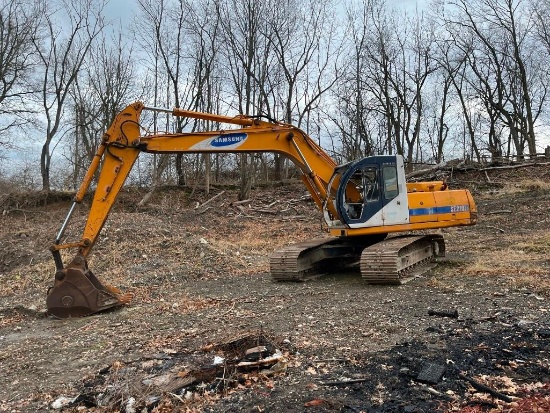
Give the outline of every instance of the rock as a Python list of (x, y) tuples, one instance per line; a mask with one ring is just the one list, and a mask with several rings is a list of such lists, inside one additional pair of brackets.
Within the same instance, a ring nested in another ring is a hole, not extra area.
[(219, 356), (215, 356), (214, 359), (213, 364), (216, 365), (222, 364), (225, 360), (225, 358)]
[(127, 401), (125, 408), (125, 412), (128, 413), (136, 413), (135, 405), (136, 401), (134, 397), (130, 397)]
[(75, 399), (73, 398), (69, 398), (65, 396), (61, 396), (49, 405), (52, 409), (59, 410), (71, 403)]
[(148, 407), (152, 407), (157, 404), (160, 400), (160, 397), (156, 396), (149, 396), (146, 401), (146, 406)]
[(526, 329), (530, 328), (534, 323), (533, 321), (523, 319), (519, 321), (517, 325), (519, 328)]

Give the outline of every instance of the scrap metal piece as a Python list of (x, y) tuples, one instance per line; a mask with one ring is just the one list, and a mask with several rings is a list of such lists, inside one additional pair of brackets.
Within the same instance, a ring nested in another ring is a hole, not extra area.
[(446, 369), (445, 365), (438, 364), (434, 363), (426, 362), (422, 365), (422, 369), (418, 375), (417, 380), (424, 383), (437, 384), (442, 378), (444, 374)]

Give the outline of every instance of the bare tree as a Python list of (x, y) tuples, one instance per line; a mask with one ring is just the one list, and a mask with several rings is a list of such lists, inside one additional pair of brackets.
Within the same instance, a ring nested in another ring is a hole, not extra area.
[(532, 0), (531, 4), (531, 8), (534, 18), (535, 30), (539, 40), (550, 56), (550, 0)]
[[(455, 109), (449, 116), (456, 117), (456, 111), (461, 113), (461, 122), (456, 122), (455, 133), (458, 137), (463, 137), (456, 144), (462, 146), (464, 157), (474, 158), (480, 161), (481, 157), (476, 138), (476, 119), (479, 115), (476, 105), (471, 103), (476, 101), (476, 94), (469, 84), (467, 76), (468, 70), (467, 60), (471, 49), (471, 43), (466, 42), (462, 43), (458, 42), (452, 30), (448, 31), (446, 26), (440, 31), (436, 45), (437, 49), (435, 56), (442, 72), (443, 86), (443, 102), (441, 102), (441, 113), (437, 130), (437, 149), (436, 161), (441, 162), (440, 155), (445, 153), (442, 138), (451, 133), (445, 114), (449, 112), (450, 107), (454, 105)], [(437, 89), (441, 89), (441, 81), (433, 86)], [(438, 15), (435, 20), (437, 22), (444, 18)], [(452, 94), (448, 87), (452, 85)]]
[(508, 131), (509, 141), (514, 144), (517, 155), (522, 156), (526, 148), (531, 155), (536, 153), (535, 123), (546, 101), (546, 92), (549, 82), (545, 66), (533, 60), (539, 46), (534, 41), (533, 16), (524, 0), (478, 0), (474, 1), (456, 0), (452, 3), (456, 11), (450, 14), (446, 23), (454, 27), (454, 35), (463, 50), (468, 50), (468, 63), (470, 70), (469, 82), (485, 106), (490, 123), (488, 148), (493, 156), (498, 156), (502, 153), (501, 128), (497, 123), (502, 123)]
[(50, 190), (50, 172), (51, 158), (54, 148), (52, 142), (59, 132), (64, 132), (60, 128), (62, 119), (65, 114), (65, 104), (70, 90), (82, 68), (88, 55), (93, 42), (104, 27), (101, 14), (104, 3), (98, 3), (92, 0), (81, 0), (60, 3), (60, 9), (43, 15), (43, 21), (47, 35), (46, 44), (42, 44), (34, 37), (33, 43), (40, 58), (42, 66), (42, 84), (41, 97), (46, 123), (46, 134), (41, 154), (41, 166), (42, 186), (44, 190)]
[[(275, 1), (270, 4), (271, 12), (265, 26), (265, 36), (274, 55), (277, 69), (270, 74), (281, 73), (281, 78), (275, 77), (277, 83), (273, 84), (272, 79), (267, 81), (273, 85), (269, 88), (275, 95), (275, 101), (272, 106), (280, 105), (284, 121), (302, 126), (302, 123), (322, 97), (336, 82), (338, 78), (338, 72), (329, 64), (334, 60), (334, 55), (338, 50), (338, 46), (333, 46), (335, 25), (330, 17), (334, 12), (330, 7), (331, 3), (324, 0), (310, 0), (306, 2), (295, 0)], [(275, 180), (280, 180), (282, 168), (281, 156), (275, 154)]]
[(444, 147), (448, 137), (450, 129), (447, 123), (448, 112), (451, 106), (451, 95), (453, 80), (453, 73), (441, 70), (440, 69), (433, 83), (433, 91), (427, 105), (428, 107), (426, 112), (427, 124), (427, 133), (431, 151), (432, 159), (437, 163), (443, 162), (444, 153)]
[[(221, 89), (221, 76), (218, 58), (221, 27), (219, 18), (220, 14), (216, 12), (216, 5), (214, 1), (205, 0), (196, 4), (189, 4), (186, 21), (187, 32), (189, 36), (188, 56), (190, 61), (188, 79), (190, 94), (190, 101), (189, 106), (192, 110), (217, 113), (221, 111), (221, 103), (220, 99)], [(207, 153), (202, 155), (202, 160), (204, 164), (204, 186), (207, 194), (210, 190), (211, 164), (211, 155)], [(195, 121), (192, 127), (192, 131), (209, 130), (220, 127), (209, 121)]]
[[(213, 99), (214, 83), (219, 82), (214, 73), (218, 63), (216, 57), (219, 47), (217, 39), (219, 30), (219, 16), (215, 9), (215, 2), (210, 0), (198, 1), (166, 1), (139, 0), (141, 15), (139, 36), (148, 51), (152, 52), (155, 76), (155, 83), (164, 83), (158, 79), (162, 77), (166, 79), (165, 88), (166, 92), (164, 104), (198, 111), (211, 111), (215, 109)], [(191, 155), (177, 154), (175, 163), (178, 185), (185, 185), (185, 159), (188, 164), (202, 164), (190, 161)], [(171, 128), (173, 132), (180, 133), (188, 127), (194, 131), (211, 126), (195, 121), (189, 124), (187, 119), (177, 118)], [(160, 155), (157, 167), (162, 174), (161, 166), (166, 167), (169, 163), (165, 155)], [(210, 157), (206, 155), (202, 157), (208, 170)], [(151, 30), (142, 30), (144, 20)], [(155, 104), (157, 104), (158, 84), (155, 88)]]
[(44, 9), (44, 3), (19, 0), (12, 1), (0, 0), (0, 114), (3, 118), (0, 124), (0, 146), (7, 146), (8, 142), (7, 137), (1, 138), (10, 127), (18, 125), (20, 126), (26, 122), (26, 115), (33, 110), (29, 108), (27, 97), (35, 91), (31, 82), (34, 67), (36, 63), (33, 39), (38, 38), (39, 19)]
[[(185, 27), (184, 22), (187, 12), (187, 3), (183, 1), (178, 2), (145, 0), (138, 1), (142, 15), (142, 21), (145, 21), (151, 32), (146, 30), (141, 33), (155, 53), (155, 74), (159, 71), (158, 65), (160, 60), (163, 72), (166, 76), (167, 80), (166, 106), (185, 107), (181, 104), (188, 101), (180, 86), (182, 82), (183, 71)], [(185, 175), (183, 165), (183, 154), (177, 154), (176, 159), (177, 185), (185, 185)], [(177, 118), (174, 132), (182, 132), (184, 127), (184, 120)], [(161, 155), (158, 166), (165, 167), (168, 163), (166, 157)], [(155, 87), (156, 94), (159, 87)], [(162, 169), (157, 173), (162, 173)]]
[(74, 160), (73, 186), (77, 186), (86, 166), (91, 162), (102, 134), (111, 123), (116, 115), (124, 106), (135, 89), (134, 69), (135, 63), (132, 58), (132, 45), (125, 42), (120, 34), (112, 39), (102, 36), (100, 41), (92, 46), (89, 61), (89, 67), (86, 73), (76, 79), (71, 90), (71, 97), (74, 102), (75, 136), (72, 157)]
[[(266, 104), (265, 84), (260, 81), (266, 78), (267, 63), (271, 52), (263, 30), (265, 24), (264, 17), (270, 15), (265, 3), (252, 0), (218, 0), (217, 4), (222, 30), (222, 40), (226, 46), (224, 56), (227, 63), (231, 86), (237, 98), (233, 101), (239, 112), (251, 116), (253, 111), (261, 114)], [(239, 198), (244, 199), (249, 197), (256, 168), (253, 155), (241, 154), (237, 156), (240, 174), (240, 185)]]
[[(394, 149), (398, 154), (403, 154), (411, 166), (420, 141), (422, 121), (424, 115), (423, 96), (428, 79), (436, 70), (438, 66), (431, 53), (434, 43), (433, 27), (421, 15), (415, 14), (412, 18), (388, 10), (384, 0), (371, 0), (362, 11), (362, 24), (367, 28), (365, 33), (355, 28), (357, 52), (354, 84), (360, 96), (354, 99), (361, 104), (362, 109), (377, 115), (384, 137), (380, 150), (387, 153), (392, 153)], [(353, 17), (361, 14), (354, 12), (347, 15)], [(363, 116), (359, 111), (357, 116)], [(361, 69), (356, 69), (359, 64)]]
[(347, 6), (346, 12), (347, 26), (345, 36), (348, 40), (346, 47), (349, 52), (345, 60), (343, 67), (347, 68), (332, 91), (338, 102), (336, 113), (331, 115), (331, 121), (336, 126), (337, 134), (342, 146), (341, 161), (355, 159), (375, 153), (377, 144), (375, 140), (376, 128), (372, 128), (378, 122), (370, 104), (372, 97), (364, 90), (366, 59), (365, 51), (369, 46), (369, 34), (370, 20), (374, 3), (370, 1), (360, 3), (350, 2)]

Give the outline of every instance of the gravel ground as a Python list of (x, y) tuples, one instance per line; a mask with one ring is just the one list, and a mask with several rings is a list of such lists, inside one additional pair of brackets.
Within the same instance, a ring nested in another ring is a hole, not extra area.
[[(45, 294), (53, 278), (53, 262), (47, 249), (69, 206), (62, 198), (37, 206), (29, 194), (26, 205), (6, 208), (0, 231), (0, 366), (0, 411), (27, 412), (51, 410), (105, 412), (115, 411), (296, 412), (413, 412), (550, 411), (549, 337), (550, 257), (550, 187), (540, 183), (549, 180), (549, 167), (493, 172), (489, 183), (481, 173), (454, 174), (452, 185), (472, 188), (481, 214), (478, 226), (444, 230), (448, 254), (434, 270), (402, 286), (368, 286), (354, 272), (325, 275), (301, 284), (272, 282), (268, 274), (270, 252), (284, 245), (323, 235), (318, 212), (299, 184), (256, 191), (246, 212), (230, 206), (237, 194), (229, 189), (204, 212), (191, 207), (216, 194), (193, 193), (169, 189), (159, 192), (145, 210), (134, 207), (143, 194), (130, 190), (123, 194), (90, 258), (90, 266), (99, 278), (135, 294), (134, 302), (123, 308), (80, 319), (57, 320), (45, 315)], [(276, 365), (240, 367), (245, 351), (259, 345), (276, 358)], [(77, 237), (86, 214), (85, 207), (77, 214), (66, 235)], [(277, 200), (272, 214), (256, 212)]]

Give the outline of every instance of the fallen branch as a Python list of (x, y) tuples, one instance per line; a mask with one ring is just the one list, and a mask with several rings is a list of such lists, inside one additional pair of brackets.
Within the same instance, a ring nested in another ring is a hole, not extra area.
[(250, 203), (252, 201), (249, 199), (245, 199), (247, 200), (235, 201), (231, 202), (230, 205), (233, 206), (241, 205), (246, 203)]
[(204, 213), (209, 210), (213, 208), (212, 206), (209, 206), (200, 211), (196, 211), (196, 215), (199, 215)]
[(300, 197), (301, 198), (296, 198), (285, 201), (285, 202), (289, 204), (294, 203), (302, 202), (306, 200), (311, 198), (311, 195), (309, 194), (307, 194)]
[(368, 378), (366, 377), (364, 378), (352, 379), (340, 380), (332, 381), (320, 382), (321, 385), (326, 385), (328, 386), (333, 385), (337, 385), (359, 383), (367, 381), (372, 380), (372, 378)]
[(157, 185), (153, 185), (149, 191), (143, 197), (138, 203), (137, 206), (139, 208), (144, 207), (150, 200), (152, 196), (155, 192), (157, 188)]
[(306, 218), (305, 215), (291, 215), (293, 216), (288, 216), (281, 219), (285, 221), (301, 220)]
[(451, 399), (453, 398), (448, 395), (440, 392), (433, 388), (426, 385), (422, 385), (419, 389), (427, 393), (440, 397), (442, 397), (448, 400), (453, 400)]
[(247, 209), (241, 206), (242, 205), (238, 205), (235, 207), (238, 211), (236, 217), (243, 217), (252, 219), (256, 219), (259, 218), (254, 216), (246, 213)]
[(258, 208), (251, 208), (248, 210), (255, 212), (271, 214), (277, 214), (277, 211), (272, 210), (268, 209)]
[(430, 168), (428, 168), (412, 172), (406, 175), (407, 180), (408, 179), (414, 177), (421, 176), (429, 173), (434, 172), (445, 167), (446, 166), (448, 162), (444, 161)]
[(220, 317), (222, 317), (228, 314), (233, 311), (233, 310), (235, 306), (235, 302), (233, 302), (231, 306), (228, 310), (221, 314), (220, 313)]
[(512, 213), (512, 211), (510, 210), (494, 210), (496, 211), (485, 212), (484, 215), (501, 214), (508, 213)]
[(23, 209), (17, 208), (13, 208), (11, 209), (7, 209), (3, 211), (3, 213), (4, 215), (11, 212), (32, 213), (36, 213), (43, 214), (46, 212), (42, 211), (36, 211)]
[(428, 315), (432, 316), (447, 317), (454, 318), (458, 318), (459, 314), (457, 309), (451, 309), (439, 310), (429, 309), (428, 311)]
[(282, 359), (283, 359), (283, 354), (278, 351), (272, 355), (268, 357), (263, 358), (256, 361), (243, 361), (239, 362), (236, 366), (239, 368), (247, 368), (260, 366), (264, 366), (276, 363), (277, 362)]
[(494, 229), (502, 233), (505, 233), (505, 230), (497, 227), (496, 226), (486, 225), (487, 228)]
[(210, 203), (214, 200), (216, 199), (225, 193), (225, 191), (222, 191), (208, 200), (201, 204), (196, 206), (195, 209), (200, 209), (198, 208), (203, 207)]
[(540, 163), (535, 163), (531, 162), (533, 163), (527, 163), (516, 165), (499, 166), (489, 167), (478, 169), (481, 171), (493, 170), (510, 169), (517, 169), (525, 167), (534, 166), (546, 166), (550, 165), (550, 162)]
[(499, 399), (509, 403), (513, 401), (512, 398), (489, 387), (483, 384), (478, 382), (462, 373), (459, 373), (458, 376), (462, 379), (470, 383), (475, 389), (489, 394)]

